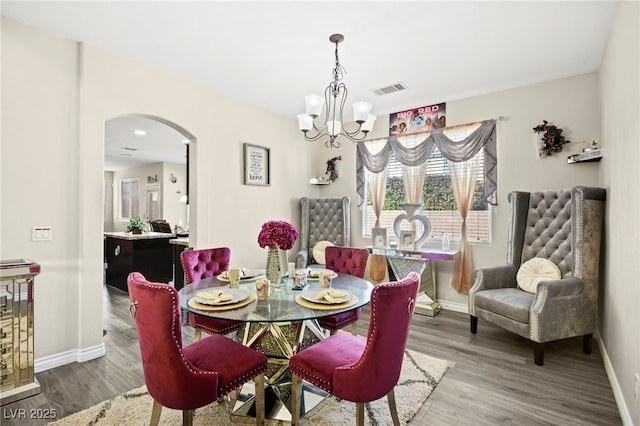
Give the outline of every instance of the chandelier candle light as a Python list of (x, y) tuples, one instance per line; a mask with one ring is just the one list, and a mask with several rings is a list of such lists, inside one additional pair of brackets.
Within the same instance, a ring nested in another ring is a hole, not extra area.
[[(348, 92), (345, 84), (341, 82), (343, 77), (344, 69), (339, 61), (338, 52), (338, 45), (344, 40), (344, 36), (340, 34), (332, 34), (329, 39), (335, 46), (335, 66), (332, 71), (333, 80), (325, 90), (325, 97), (317, 95), (310, 95), (305, 97), (306, 107), (306, 114), (298, 114), (299, 128), (304, 134), (306, 140), (313, 141), (326, 137), (325, 147), (338, 148), (342, 145), (336, 139), (340, 136), (344, 136), (354, 142), (364, 140), (373, 127), (376, 117), (370, 113), (371, 104), (360, 101), (353, 104), (354, 121), (357, 125), (356, 129), (351, 132), (344, 128), (343, 112)], [(326, 107), (324, 119), (320, 120), (320, 126), (315, 122), (321, 115)]]

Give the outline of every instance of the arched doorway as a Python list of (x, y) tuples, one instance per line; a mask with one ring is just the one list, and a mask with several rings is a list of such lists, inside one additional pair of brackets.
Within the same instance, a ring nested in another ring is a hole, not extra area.
[(107, 120), (105, 124), (105, 159), (104, 163), (105, 179), (105, 188), (104, 231), (124, 231), (131, 217), (139, 217), (146, 221), (158, 219), (166, 220), (173, 229), (177, 226), (188, 230), (189, 220), (188, 213), (189, 175), (189, 143), (194, 140), (193, 135), (174, 123), (158, 117), (138, 114), (127, 114)]
[[(122, 244), (114, 242), (112, 233), (121, 233), (126, 230), (132, 218), (139, 218), (148, 225), (146, 231), (152, 231), (152, 221), (161, 220), (165, 222), (165, 231), (172, 231), (188, 237), (190, 223), (189, 212), (189, 144), (195, 141), (194, 136), (178, 125), (160, 117), (137, 114), (125, 114), (110, 119), (105, 122), (104, 143), (104, 211), (103, 229), (105, 233), (104, 256), (104, 283), (126, 291), (126, 275), (130, 272), (127, 261), (117, 252)], [(160, 262), (170, 269), (155, 279), (164, 282), (182, 283), (182, 270), (174, 272), (172, 266), (163, 260)], [(138, 242), (126, 242), (118, 240), (130, 250)], [(155, 272), (155, 268), (150, 265), (150, 272)], [(151, 262), (143, 262), (143, 266)], [(109, 309), (106, 302), (104, 308)], [(186, 245), (178, 247), (184, 249)]]

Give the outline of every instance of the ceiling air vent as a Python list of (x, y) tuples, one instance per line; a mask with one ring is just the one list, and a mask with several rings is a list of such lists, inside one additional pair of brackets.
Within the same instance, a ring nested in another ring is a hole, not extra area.
[(374, 89), (373, 92), (380, 96), (386, 95), (392, 93), (404, 90), (408, 89), (407, 88), (403, 83), (397, 83), (392, 85), (377, 89)]

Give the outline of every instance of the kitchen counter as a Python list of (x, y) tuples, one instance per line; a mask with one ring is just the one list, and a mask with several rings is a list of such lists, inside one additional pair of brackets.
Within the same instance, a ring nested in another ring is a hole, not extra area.
[(153, 232), (144, 232), (141, 234), (136, 234), (125, 232), (104, 232), (105, 239), (107, 237), (133, 241), (149, 239), (170, 238), (175, 238), (176, 234), (171, 233), (167, 233)]

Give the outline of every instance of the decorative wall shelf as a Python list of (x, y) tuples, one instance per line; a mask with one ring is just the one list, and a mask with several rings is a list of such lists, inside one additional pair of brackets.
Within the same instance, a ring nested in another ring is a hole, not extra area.
[(309, 183), (313, 185), (328, 185), (332, 183), (333, 182), (323, 178), (314, 178), (310, 179)]
[(575, 154), (568, 157), (568, 163), (570, 164), (588, 162), (599, 162), (602, 158), (602, 151), (599, 149), (593, 149), (595, 150), (586, 151), (579, 154)]

